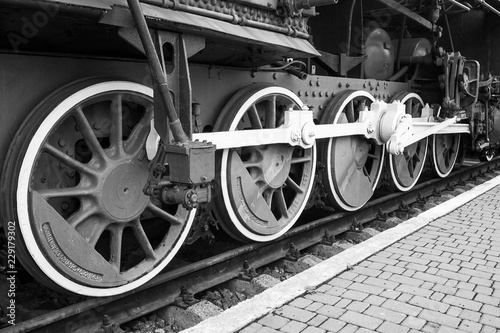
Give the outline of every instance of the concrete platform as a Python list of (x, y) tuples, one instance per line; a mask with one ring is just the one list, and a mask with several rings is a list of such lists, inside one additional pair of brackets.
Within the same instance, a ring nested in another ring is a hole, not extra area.
[(291, 333), (360, 332), (389, 332), (393, 333), (418, 332), (500, 332), (500, 180), (499, 176), (428, 211), (343, 252), (242, 303), (183, 332), (188, 333), (223, 333), (227, 332), (256, 333), (286, 332)]

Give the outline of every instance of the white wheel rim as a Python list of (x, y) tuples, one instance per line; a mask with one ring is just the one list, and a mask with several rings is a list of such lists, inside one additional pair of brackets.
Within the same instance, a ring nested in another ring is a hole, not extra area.
[[(396, 173), (394, 164), (394, 160), (392, 156), (389, 156), (389, 162), (391, 177), (396, 188), (401, 191), (404, 192), (408, 191), (413, 188), (419, 179), (422, 172), (424, 168), (425, 160), (427, 156), (427, 152), (428, 138), (424, 138), (425, 142), (424, 146), (425, 148), (425, 152), (423, 158), (422, 166), (416, 176), (414, 181), (408, 186), (403, 186), (398, 180)], [(423, 101), (419, 95), (415, 93), (408, 93), (400, 102), (404, 104), (408, 99), (413, 98), (418, 99), (422, 106), (424, 106)]]
[[(354, 207), (346, 204), (340, 196), (335, 189), (335, 185), (332, 172), (332, 150), (333, 139), (329, 138), (327, 146), (327, 164), (326, 168), (327, 172), (327, 176), (330, 188), (336, 202), (343, 210), (350, 211), (356, 211), (361, 207)], [(341, 105), (340, 110), (344, 110), (348, 103), (353, 99), (357, 97), (364, 97), (368, 98), (371, 102), (375, 102), (375, 99), (369, 92), (359, 90), (352, 93)], [(383, 167), (385, 150), (385, 146), (383, 144), (382, 149), (382, 156), (379, 169), (377, 172), (375, 181), (373, 182), (372, 191), (375, 191), (377, 185), (381, 175)], [(335, 117), (334, 123), (338, 123), (338, 121), (342, 112), (339, 112)]]
[[(43, 121), (32, 138), (27, 149), (20, 168), (16, 195), (18, 212), (19, 226), (27, 248), (38, 267), (49, 278), (55, 283), (65, 289), (78, 294), (89, 296), (111, 296), (124, 293), (137, 288), (147, 282), (162, 270), (174, 256), (182, 244), (182, 241), (178, 241), (164, 260), (148, 273), (134, 281), (124, 285), (110, 288), (100, 288), (84, 286), (69, 279), (54, 268), (37, 245), (36, 239), (31, 227), (30, 222), (28, 199), (29, 195), (29, 184), (33, 165), (40, 147), (55, 124), (68, 112), (80, 102), (100, 93), (125, 90), (143, 94), (151, 98), (153, 97), (153, 89), (136, 83), (124, 81), (114, 81), (95, 84), (78, 91), (67, 98), (56, 107), (52, 111)], [(180, 239), (184, 240), (188, 234), (196, 212), (192, 210)]]
[[(262, 235), (256, 234), (247, 229), (240, 221), (232, 209), (228, 209), (226, 210), (233, 225), (243, 236), (250, 240), (260, 242), (268, 242), (277, 239), (289, 230), (297, 220), (308, 201), (304, 200), (299, 209), (297, 214), (290, 222), (287, 226), (276, 233), (271, 235)], [(302, 109), (303, 103), (294, 93), (287, 89), (280, 87), (267, 87), (269, 88), (264, 88), (255, 93), (249, 98), (247, 100), (238, 111), (229, 128), (229, 131), (235, 131), (238, 121), (251, 105), (263, 97), (269, 94), (277, 94), (285, 96), (289, 98)], [(224, 203), (227, 207), (232, 207), (226, 178), (229, 153), (229, 148), (222, 151), (221, 166), (221, 190)], [(316, 147), (315, 144), (312, 148), (312, 161), (313, 167), (316, 163)], [(314, 182), (312, 178), (306, 191), (306, 195), (308, 198), (313, 187)]]

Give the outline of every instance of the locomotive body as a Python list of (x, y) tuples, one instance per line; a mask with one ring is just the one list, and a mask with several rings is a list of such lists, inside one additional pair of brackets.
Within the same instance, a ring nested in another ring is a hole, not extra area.
[[(460, 160), (465, 147), (485, 159), (492, 158), (500, 141), (498, 99), (500, 86), (494, 74), (499, 66), (493, 59), (498, 50), (491, 46), (496, 34), (495, 8), (476, 7), (472, 2), (443, 1), (323, 1), (142, 1), (0, 1), (0, 119), (3, 125), (0, 134), (2, 220), (16, 222), (18, 258), (29, 272), (47, 285), (82, 295), (107, 296), (132, 291), (163, 270), (184, 242), (194, 242), (213, 216), (229, 235), (241, 241), (272, 241), (288, 231), (306, 208), (324, 205), (350, 211), (361, 208), (378, 188), (382, 174), (387, 174), (392, 187), (407, 192), (417, 183), (428, 158), (436, 175), (446, 177)], [(463, 45), (452, 28), (465, 31), (471, 23), (475, 45)], [(326, 192), (325, 203), (311, 197), (322, 188)], [(467, 57), (477, 55), (482, 64)], [(454, 46), (465, 47), (460, 54)]]

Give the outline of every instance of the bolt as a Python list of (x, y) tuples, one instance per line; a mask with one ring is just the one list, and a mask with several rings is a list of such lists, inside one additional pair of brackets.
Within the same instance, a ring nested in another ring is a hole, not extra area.
[(374, 129), (373, 124), (370, 123), (367, 128), (367, 132), (368, 134), (372, 134), (374, 131)]
[(94, 124), (94, 129), (99, 130), (101, 127), (99, 123), (98, 122)]
[(69, 206), (69, 203), (65, 201), (61, 204), (61, 207), (63, 211), (64, 211), (68, 210)]
[(349, 88), (350, 86), (350, 84), (348, 83), (346, 83), (346, 88)]
[(209, 178), (205, 175), (202, 175), (200, 178), (202, 182), (206, 182), (208, 179)]
[(75, 175), (75, 171), (73, 170), (69, 170), (67, 173), (70, 178), (73, 178)]
[(316, 97), (316, 93), (314, 90), (312, 93), (313, 98), (314, 97)]
[(314, 138), (315, 137), (315, 133), (316, 132), (313, 131), (309, 132), (308, 136), (311, 138)]
[(318, 86), (320, 86), (320, 82), (318, 81), (316, 82), (316, 86), (320, 87)]
[(342, 83), (340, 81), (338, 84), (339, 89), (340, 88), (342, 87)]
[(313, 86), (313, 82), (314, 81), (310, 80), (309, 85), (312, 86)]
[(58, 143), (60, 147), (64, 147), (66, 144), (65, 140), (64, 139), (60, 139), (58, 142)]
[(40, 179), (41, 183), (46, 183), (47, 182), (47, 178), (45, 177), (43, 177)]

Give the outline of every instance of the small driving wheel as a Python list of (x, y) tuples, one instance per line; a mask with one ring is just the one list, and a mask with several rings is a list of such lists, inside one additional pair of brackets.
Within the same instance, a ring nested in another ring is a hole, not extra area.
[[(273, 240), (284, 234), (296, 222), (307, 203), (314, 181), (316, 154), (315, 146), (305, 149), (284, 144), (266, 144), (233, 149), (226, 149), (217, 153), (217, 164), (219, 189), (215, 201), (215, 212), (223, 228), (233, 237), (242, 241), (256, 241), (263, 242)], [(285, 112), (291, 108), (300, 109), (303, 104), (297, 96), (287, 89), (265, 84), (254, 84), (235, 94), (223, 109), (214, 127), (214, 131), (241, 131), (255, 129), (268, 129), (277, 128), (283, 125)]]
[(432, 159), (433, 169), (436, 175), (442, 178), (447, 177), (452, 171), (460, 151), (460, 144), (461, 134), (437, 134), (432, 136)]
[(36, 278), (50, 286), (74, 293), (91, 296), (109, 296), (123, 293), (139, 287), (161, 271), (173, 257), (182, 244), (189, 231), (195, 212), (186, 210), (180, 205), (162, 205), (143, 193), (143, 189), (148, 179), (148, 161), (145, 151), (145, 142), (149, 133), (153, 110), (152, 89), (133, 82), (89, 79), (66, 86), (48, 97), (36, 107), (21, 126), (9, 150), (1, 181), (3, 211), (7, 213), (7, 218), (18, 223), (16, 245), (21, 263)]
[[(322, 172), (322, 177), (331, 203), (337, 208), (349, 211), (353, 211), (359, 209), (371, 198), (379, 180), (382, 169), (385, 149), (383, 145), (379, 145), (374, 141), (358, 135), (332, 138), (322, 142), (320, 150), (320, 159), (325, 167)], [(346, 90), (336, 95), (328, 104), (321, 118), (321, 123), (328, 124), (354, 123), (358, 120), (360, 111), (369, 106), (375, 100), (373, 96), (365, 91)]]
[[(398, 155), (389, 154), (388, 156), (391, 175), (392, 180), (397, 189), (401, 191), (408, 191), (416, 184), (423, 170), (427, 153), (428, 143), (428, 138), (425, 138), (405, 148), (402, 154)], [(424, 104), (420, 96), (414, 93), (406, 92), (402, 92), (395, 94), (391, 101), (394, 101), (398, 100), (405, 105), (406, 110), (406, 114), (410, 114), (414, 118), (421, 117), (422, 111)]]

